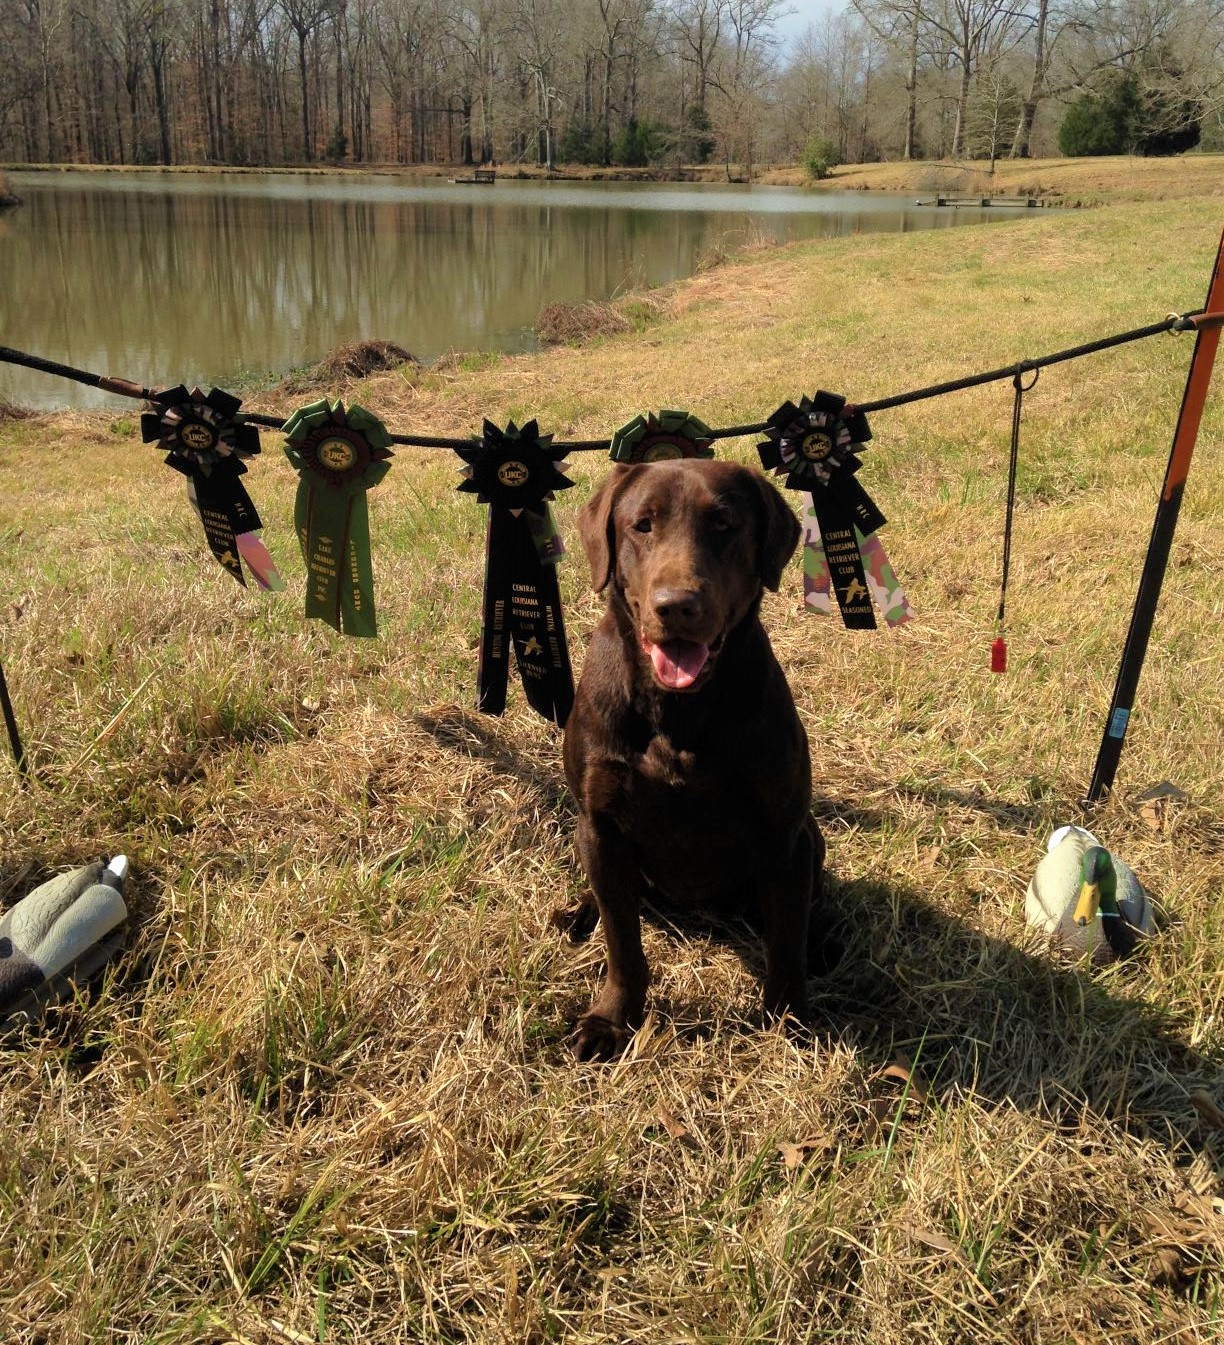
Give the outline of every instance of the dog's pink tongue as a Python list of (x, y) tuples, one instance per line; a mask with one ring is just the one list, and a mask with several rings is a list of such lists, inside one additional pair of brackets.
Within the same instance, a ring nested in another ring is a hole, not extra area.
[(674, 640), (659, 644), (647, 644), (656, 677), (662, 685), (672, 689), (685, 689), (694, 683), (708, 659), (709, 649), (705, 644), (682, 640)]

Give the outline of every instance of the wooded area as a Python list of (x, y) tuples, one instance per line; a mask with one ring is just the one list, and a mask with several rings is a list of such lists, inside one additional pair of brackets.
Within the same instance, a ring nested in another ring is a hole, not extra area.
[(16, 163), (221, 164), (574, 162), (672, 165), (716, 161), (749, 178), (761, 162), (797, 162), (817, 136), (842, 163), (895, 158), (1026, 156), (1053, 152), (1067, 108), (1123, 85), (1147, 124), (1193, 120), (1206, 147), (1224, 148), (1224, 0), (859, 0), (793, 38), (779, 36), (784, 0), (160, 0), (0, 0), (5, 55), (0, 65), (0, 160)]

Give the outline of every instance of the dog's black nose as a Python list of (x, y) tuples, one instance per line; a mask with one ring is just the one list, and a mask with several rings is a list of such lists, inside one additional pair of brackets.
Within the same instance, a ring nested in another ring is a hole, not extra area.
[(653, 608), (658, 618), (663, 622), (676, 621), (694, 621), (700, 619), (704, 609), (700, 593), (692, 589), (661, 587), (654, 590), (651, 595)]

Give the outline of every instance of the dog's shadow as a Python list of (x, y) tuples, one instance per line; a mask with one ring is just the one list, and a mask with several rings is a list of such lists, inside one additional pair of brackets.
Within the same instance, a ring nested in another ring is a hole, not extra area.
[[(1215, 1169), (1224, 1169), (1224, 1138), (1205, 1129), (1193, 1096), (1224, 1097), (1224, 1062), (1192, 1046), (1189, 1016), (1141, 997), (1145, 962), (1154, 950), (1141, 948), (1131, 960), (1101, 969), (1067, 960), (1035, 943), (1025, 946), (992, 936), (948, 914), (904, 883), (832, 879), (809, 941), (809, 1027), (819, 1040), (850, 1040), (883, 1068), (901, 1054), (917, 1062), (936, 1095), (967, 1094), (1075, 1123), (1086, 1106), (1142, 1139), (1154, 1141), (1185, 1162), (1204, 1151)], [(749, 923), (676, 907), (660, 898), (643, 911), (644, 918), (677, 939), (711, 942), (732, 949), (759, 980), (765, 967), (760, 937)], [(698, 1018), (677, 1035), (706, 1036), (710, 1026)]]
[[(828, 1041), (848, 1037), (883, 1067), (900, 1052), (916, 1059), (935, 1092), (958, 1092), (1076, 1121), (1085, 1106), (1186, 1159), (1203, 1148), (1203, 1122), (1191, 1098), (1198, 1092), (1224, 1097), (1224, 1063), (1192, 1045), (1189, 1016), (1142, 997), (1145, 960), (1156, 952), (1142, 947), (1130, 961), (1102, 969), (1059, 960), (1057, 954), (1024, 942), (1024, 925), (1018, 921), (1016, 941), (995, 937), (943, 911), (915, 887), (895, 881), (830, 878), (809, 939), (811, 1030)], [(573, 826), (574, 808), (560, 780), (526, 757), (480, 716), (463, 714), (426, 725), (442, 745), (484, 758), (547, 794), (562, 826)], [(759, 933), (745, 920), (676, 906), (656, 894), (642, 914), (673, 939), (711, 942), (732, 949), (757, 979), (765, 966)], [(940, 789), (934, 801), (969, 806), (1007, 827), (1038, 825), (1038, 813)], [(865, 815), (856, 805), (823, 801), (816, 806), (820, 820), (868, 829), (889, 824), (886, 813)], [(554, 923), (574, 942), (598, 935), (594, 906), (558, 911)], [(681, 1040), (710, 1034), (715, 1019), (676, 1005), (686, 1021), (676, 1029)], [(1224, 1165), (1224, 1153), (1211, 1149), (1222, 1134), (1206, 1145), (1215, 1166)]]

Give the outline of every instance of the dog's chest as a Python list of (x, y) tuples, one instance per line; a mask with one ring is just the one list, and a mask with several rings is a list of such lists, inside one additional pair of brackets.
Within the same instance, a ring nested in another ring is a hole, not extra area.
[(640, 844), (645, 839), (648, 847), (680, 852), (691, 846), (706, 850), (721, 848), (724, 844), (742, 847), (745, 832), (760, 832), (762, 821), (759, 811), (760, 791), (752, 769), (745, 770), (742, 760), (713, 748), (693, 749), (679, 747), (666, 737), (655, 737), (632, 763), (624, 792), (627, 829)]
[(710, 760), (710, 754), (679, 748), (668, 738), (655, 737), (651, 740), (636, 762), (636, 772), (647, 789), (655, 788), (670, 791), (682, 791), (702, 787), (707, 777), (717, 774), (716, 764)]

